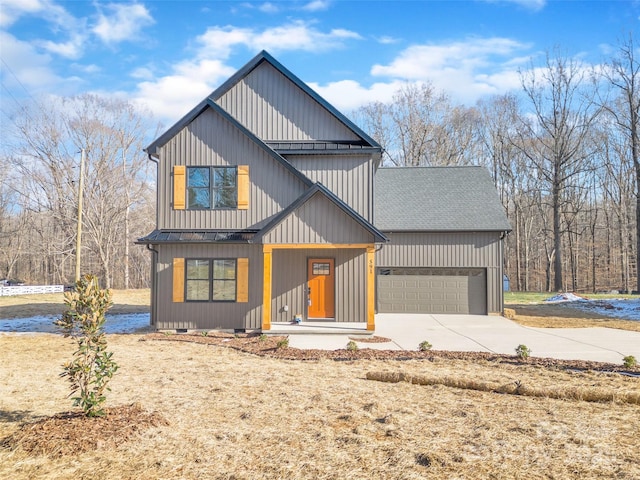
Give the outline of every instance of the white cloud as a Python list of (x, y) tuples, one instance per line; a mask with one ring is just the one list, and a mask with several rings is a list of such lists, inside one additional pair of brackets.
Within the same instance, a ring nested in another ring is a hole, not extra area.
[(116, 43), (136, 39), (143, 28), (155, 22), (147, 9), (143, 5), (134, 3), (127, 5), (111, 3), (104, 7), (112, 13), (108, 16), (100, 12), (97, 23), (93, 28), (93, 32), (105, 43)]
[[(148, 107), (156, 116), (173, 123), (186, 113), (214, 90), (215, 86), (233, 74), (236, 70), (217, 60), (203, 60), (199, 62), (186, 61), (176, 65), (172, 74), (162, 77), (155, 81), (145, 81), (138, 84), (138, 89), (134, 96), (134, 101)], [(134, 73), (143, 74), (143, 69), (138, 69)]]
[(65, 42), (61, 42), (57, 43), (50, 40), (37, 41), (36, 44), (38, 45), (48, 52), (70, 59), (76, 59), (83, 55), (83, 47), (87, 37), (81, 33), (72, 33), (69, 40)]
[(504, 4), (515, 4), (522, 7), (532, 11), (539, 11), (543, 9), (547, 4), (547, 0), (483, 0), (487, 3)]
[(34, 45), (38, 46), (48, 52), (67, 58), (75, 59), (81, 56), (86, 37), (84, 20), (76, 18), (70, 14), (61, 6), (50, 0), (2, 0), (2, 9), (0, 9), (0, 26), (8, 27), (21, 17), (27, 15), (41, 18), (50, 24), (55, 34), (68, 34), (68, 40), (57, 42), (53, 40), (34, 40)]
[(2, 79), (3, 85), (12, 90), (19, 96), (31, 95), (36, 96), (43, 91), (56, 89), (62, 93), (73, 91), (74, 86), (78, 85), (81, 81), (76, 77), (63, 78), (54, 73), (51, 67), (51, 55), (38, 53), (31, 44), (17, 39), (9, 33), (0, 31), (0, 43), (2, 47), (2, 58), (10, 70), (2, 68)]
[(54, 3), (50, 0), (2, 0), (0, 12), (0, 26), (4, 28), (10, 26), (21, 17), (25, 15), (37, 15), (59, 26), (63, 27), (67, 30), (73, 26), (73, 17), (61, 6)]
[(279, 10), (278, 6), (270, 2), (266, 2), (258, 6), (258, 10), (259, 10), (264, 13), (277, 13)]
[(342, 80), (342, 81), (332, 82), (324, 86), (318, 84), (313, 82), (308, 82), (308, 85), (339, 110), (346, 112), (352, 111), (366, 104), (377, 101), (385, 103), (391, 101), (393, 94), (406, 82), (394, 81), (387, 83), (375, 83), (367, 88), (354, 80)]
[(197, 39), (203, 46), (202, 50), (209, 57), (228, 58), (231, 53), (232, 47), (241, 45), (255, 51), (265, 49), (273, 52), (282, 51), (298, 50), (315, 52), (328, 50), (342, 46), (345, 40), (362, 38), (358, 33), (344, 29), (334, 29), (327, 33), (322, 32), (312, 27), (308, 23), (301, 21), (294, 21), (286, 25), (270, 28), (260, 31), (249, 28), (240, 28), (231, 26), (219, 27), (211, 27)]
[(32, 14), (43, 10), (44, 6), (40, 0), (2, 0), (2, 7), (0, 10), (0, 26), (4, 28), (9, 26), (24, 14)]
[(377, 41), (381, 44), (394, 44), (399, 42), (400, 40), (396, 38), (389, 36), (382, 36), (377, 38)]
[(521, 51), (527, 49), (527, 45), (505, 38), (486, 38), (482, 39), (471, 39), (447, 44), (415, 45), (404, 50), (388, 65), (374, 65), (371, 70), (372, 75), (397, 80), (412, 82), (419, 81), (432, 83), (436, 88), (448, 92), (455, 100), (467, 103), (475, 101), (479, 96), (487, 94), (496, 94), (519, 86), (517, 67), (525, 62), (526, 57), (516, 55)]
[(150, 80), (154, 78), (153, 72), (150, 68), (144, 67), (138, 67), (131, 72), (130, 76), (133, 78), (145, 80)]
[[(346, 40), (361, 38), (359, 34), (345, 29), (335, 29), (324, 33), (303, 22), (295, 21), (286, 25), (259, 30), (229, 26), (221, 27), (211, 27), (202, 35), (196, 38), (200, 46), (193, 58), (175, 65), (170, 74), (154, 80), (144, 76), (152, 73), (144, 69), (134, 70), (132, 76), (146, 80), (139, 84), (135, 96), (138, 102), (145, 104), (157, 115), (167, 121), (173, 122), (213, 91), (214, 87), (235, 73), (236, 69), (222, 63), (230, 57), (235, 47), (244, 47), (255, 52), (265, 49), (271, 51), (323, 51), (341, 47)], [(332, 84), (325, 89), (340, 92), (341, 86)], [(356, 93), (361, 97), (366, 97), (366, 88)]]
[(313, 12), (326, 10), (330, 7), (330, 2), (325, 0), (313, 0), (302, 7), (302, 9), (306, 11)]

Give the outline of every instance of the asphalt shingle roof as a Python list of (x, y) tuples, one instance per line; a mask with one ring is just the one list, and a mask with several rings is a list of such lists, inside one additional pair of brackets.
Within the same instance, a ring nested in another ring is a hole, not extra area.
[(495, 187), (488, 172), (484, 167), (466, 166), (462, 167), (429, 167), (379, 168), (375, 177), (374, 219), (376, 227), (383, 232), (404, 231), (507, 231), (511, 229)]

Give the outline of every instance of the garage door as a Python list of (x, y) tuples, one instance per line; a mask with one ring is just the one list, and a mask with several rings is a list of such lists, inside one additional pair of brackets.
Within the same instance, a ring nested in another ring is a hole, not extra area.
[(413, 268), (379, 268), (377, 278), (377, 297), (378, 313), (447, 313), (470, 314), (487, 314), (486, 300), (487, 296), (486, 285), (486, 273), (484, 269), (435, 269)]

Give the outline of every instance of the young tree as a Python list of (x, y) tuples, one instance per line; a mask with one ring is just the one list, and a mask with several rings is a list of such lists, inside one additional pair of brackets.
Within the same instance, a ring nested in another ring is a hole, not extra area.
[(77, 349), (74, 353), (74, 359), (64, 365), (64, 372), (59, 376), (68, 378), (71, 385), (71, 395), (78, 394), (73, 398), (75, 406), (80, 406), (88, 417), (104, 416), (105, 412), (103, 406), (106, 399), (105, 392), (109, 390), (108, 383), (119, 367), (112, 359), (113, 352), (107, 352), (107, 343), (104, 331), (105, 315), (112, 304), (110, 291), (100, 290), (96, 276), (86, 275), (76, 282), (76, 292), (65, 292), (65, 304), (67, 308), (61, 319), (53, 323), (60, 327), (65, 337), (71, 337), (77, 342)]

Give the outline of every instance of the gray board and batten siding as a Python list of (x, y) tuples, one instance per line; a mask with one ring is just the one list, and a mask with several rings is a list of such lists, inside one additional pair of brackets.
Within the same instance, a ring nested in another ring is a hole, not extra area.
[(327, 140), (361, 140), (352, 130), (340, 121), (323, 106), (301, 89), (293, 86), (290, 80), (268, 62), (262, 62), (215, 101), (258, 137), (266, 141)]
[[(249, 137), (211, 108), (207, 108), (160, 148), (159, 177), (159, 198), (164, 200), (158, 203), (158, 229), (189, 230), (212, 230), (216, 229), (231, 230), (242, 230), (254, 227), (265, 219), (276, 214), (297, 199), (305, 191), (305, 184)], [(172, 168), (176, 165), (199, 166), (227, 166), (248, 165), (250, 185), (248, 210), (225, 209), (195, 210), (175, 210), (168, 200), (172, 198), (173, 184)]]
[[(156, 246), (158, 251), (157, 276), (157, 310), (159, 314), (154, 327), (160, 330), (186, 329), (191, 330), (221, 330), (260, 329), (262, 325), (263, 265), (262, 245), (240, 244), (164, 244)], [(321, 249), (274, 249), (272, 256), (272, 322), (290, 322), (295, 314), (307, 315), (307, 258), (333, 258), (335, 262), (335, 322), (365, 322), (367, 303), (366, 252), (362, 249)], [(249, 299), (247, 303), (225, 302), (173, 302), (172, 263), (174, 258), (240, 258), (249, 258)]]
[[(273, 251), (272, 286), (272, 322), (290, 322), (295, 314), (301, 314), (306, 320), (307, 316), (307, 258), (335, 258), (335, 322), (366, 322), (367, 295), (366, 260), (366, 252), (361, 249), (298, 249), (292, 250), (278, 249)], [(283, 308), (288, 305), (288, 312)]]
[(370, 155), (314, 155), (286, 155), (286, 157), (297, 169), (314, 182), (320, 182), (365, 219), (371, 223), (373, 216), (373, 203), (374, 161)]
[[(208, 243), (176, 243), (155, 245), (157, 252), (157, 281), (155, 285), (157, 292), (157, 310), (158, 316), (155, 328), (162, 330), (184, 329), (191, 330), (213, 330), (260, 329), (262, 325), (262, 291), (263, 254), (261, 245)], [(248, 303), (233, 302), (173, 302), (173, 258), (248, 258)]]
[(320, 192), (316, 192), (310, 198), (287, 215), (273, 228), (260, 238), (264, 244), (373, 244), (375, 240), (373, 235), (359, 224), (341, 208)]
[[(376, 254), (376, 265), (378, 269), (378, 282), (379, 284), (381, 270), (395, 267), (426, 268), (443, 269), (447, 268), (456, 269), (485, 269), (486, 287), (486, 311), (491, 312), (501, 312), (503, 307), (502, 276), (502, 241), (499, 232), (440, 232), (386, 233), (390, 241), (382, 246)], [(462, 310), (455, 313), (464, 313)], [(445, 277), (447, 272), (442, 272)]]
[[(502, 267), (503, 239), (510, 226), (488, 171), (482, 167), (423, 167), (419, 168), (380, 168), (375, 177), (375, 224), (390, 240), (376, 252), (377, 280), (377, 307), (380, 312), (422, 311), (426, 313), (474, 313), (503, 312)], [(415, 278), (404, 278), (406, 273)], [(445, 295), (448, 286), (449, 295)]]

